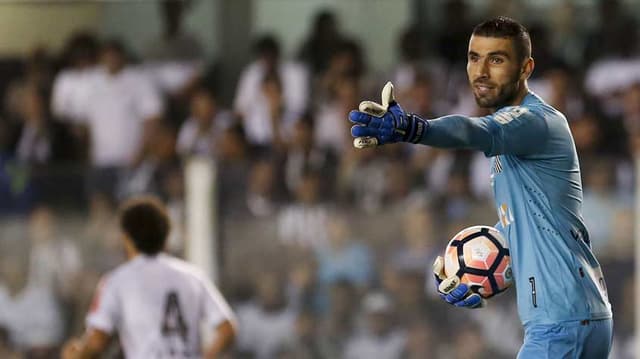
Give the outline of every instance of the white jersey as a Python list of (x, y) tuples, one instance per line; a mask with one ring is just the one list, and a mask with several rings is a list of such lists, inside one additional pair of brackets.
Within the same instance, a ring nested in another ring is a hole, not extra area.
[(203, 274), (193, 266), (183, 261), (164, 254), (153, 256), (140, 255), (109, 273), (102, 279), (87, 317), (87, 327), (97, 329), (109, 333), (117, 332), (127, 358), (131, 359), (170, 358), (201, 358), (200, 328), (204, 325), (214, 328), (228, 320), (232, 320), (233, 315), (229, 306), (215, 287)]

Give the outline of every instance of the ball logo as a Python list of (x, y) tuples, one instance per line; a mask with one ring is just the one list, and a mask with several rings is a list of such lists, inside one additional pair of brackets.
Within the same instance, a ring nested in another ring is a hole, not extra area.
[(490, 253), (490, 249), (485, 245), (482, 243), (472, 247), (472, 252), (471, 254), (472, 260), (482, 261), (483, 262), (487, 259)]
[(513, 269), (509, 268), (505, 271), (505, 278), (509, 280), (512, 278), (512, 270)]

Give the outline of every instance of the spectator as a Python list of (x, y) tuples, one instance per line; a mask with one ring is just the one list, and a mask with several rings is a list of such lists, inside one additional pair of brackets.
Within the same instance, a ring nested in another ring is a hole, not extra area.
[(407, 338), (405, 332), (395, 327), (392, 320), (392, 304), (390, 298), (381, 292), (373, 292), (366, 295), (362, 303), (365, 317), (365, 326), (362, 332), (350, 339), (346, 346), (344, 357), (346, 359), (366, 359), (364, 358), (394, 359), (400, 357), (405, 348)]
[(337, 180), (338, 194), (345, 203), (353, 203), (359, 209), (369, 213), (374, 213), (380, 209), (383, 202), (386, 183), (386, 172), (389, 161), (385, 158), (376, 155), (375, 149), (363, 149), (357, 150), (350, 147), (343, 155), (339, 164)]
[(195, 155), (211, 157), (215, 157), (216, 142), (218, 141), (223, 129), (231, 125), (233, 120), (229, 113), (219, 108), (218, 102), (211, 92), (203, 88), (196, 90), (191, 98), (191, 116), (183, 123), (178, 136), (177, 150), (180, 155), (184, 157)]
[[(309, 91), (307, 73), (306, 69), (297, 64), (283, 61), (280, 57), (280, 48), (276, 39), (269, 35), (265, 35), (256, 41), (255, 48), (256, 59), (245, 68), (240, 77), (234, 102), (234, 110), (242, 115), (249, 143), (253, 145), (269, 145), (273, 140), (274, 134), (272, 124), (272, 117), (274, 108), (273, 97), (268, 97), (275, 95), (273, 85), (268, 82), (277, 79), (280, 84), (279, 89), (284, 113), (282, 127), (286, 127), (289, 121), (293, 120), (306, 109)], [(268, 86), (264, 86), (266, 81)]]
[(418, 115), (424, 118), (433, 118), (437, 117), (434, 101), (436, 101), (434, 86), (430, 76), (425, 73), (416, 73), (413, 80), (404, 93), (402, 101), (405, 109), (410, 112)]
[(634, 313), (638, 309), (634, 302), (635, 297), (633, 293), (634, 285), (634, 280), (633, 276), (628, 276), (623, 279), (623, 293), (619, 293), (623, 300), (619, 307), (621, 312), (625, 313), (620, 320), (620, 323), (617, 325), (618, 329), (614, 335), (614, 353), (612, 353), (612, 357), (623, 359), (631, 359), (637, 356), (637, 343), (635, 339), (638, 338), (637, 329), (634, 330)]
[(346, 39), (340, 42), (331, 55), (327, 69), (316, 79), (313, 85), (313, 96), (317, 104), (321, 104), (332, 101), (334, 99), (339, 87), (345, 78), (354, 82), (358, 87), (363, 85), (366, 67), (365, 68), (364, 56), (361, 47), (356, 41)]
[(531, 87), (533, 91), (555, 108), (563, 113), (569, 121), (573, 120), (580, 116), (585, 110), (585, 105), (583, 101), (582, 94), (578, 93), (579, 89), (576, 85), (576, 80), (573, 75), (575, 72), (568, 64), (560, 60), (556, 60), (549, 64), (549, 68), (543, 74), (541, 79), (532, 81)]
[(408, 327), (406, 348), (402, 356), (403, 359), (435, 359), (440, 357), (439, 354), (438, 340), (432, 327), (426, 322), (419, 320), (408, 321), (411, 323)]
[(353, 76), (344, 76), (335, 79), (327, 102), (320, 103), (318, 113), (314, 125), (315, 143), (319, 148), (330, 151), (336, 154), (344, 152), (345, 148), (352, 145), (352, 141), (349, 135), (349, 131), (351, 124), (345, 120), (348, 116), (350, 110), (357, 107), (361, 93), (359, 80)]
[(473, 325), (467, 325), (458, 329), (452, 338), (453, 344), (449, 346), (450, 352), (447, 357), (454, 359), (505, 359), (509, 356), (503, 356), (496, 353), (492, 349), (487, 348), (486, 343), (482, 338), (482, 334), (479, 328)]
[(115, 41), (104, 43), (101, 54), (101, 67), (91, 79), (86, 91), (86, 97), (81, 106), (82, 121), (88, 128), (91, 147), (91, 164), (94, 169), (91, 178), (91, 188), (112, 194), (121, 168), (138, 164), (141, 160), (148, 140), (145, 136), (147, 128), (162, 116), (162, 103), (157, 91), (146, 77), (136, 69), (127, 65), (126, 53), (122, 43)]
[(249, 176), (246, 199), (247, 207), (250, 213), (256, 217), (269, 217), (275, 214), (281, 201), (278, 194), (278, 190), (276, 185), (277, 175), (277, 169), (274, 161), (266, 160), (257, 160), (252, 166)]
[(2, 277), (2, 283), (0, 287), (0, 325), (8, 330), (12, 345), (31, 358), (48, 358), (54, 356), (64, 334), (64, 324), (61, 310), (54, 292), (51, 287), (45, 283), (37, 281), (29, 272), (27, 260), (28, 256), (18, 252), (19, 245), (13, 245), (11, 255), (5, 256), (0, 266), (0, 270)]
[(576, 148), (581, 157), (585, 159), (584, 162), (588, 162), (588, 159), (592, 159), (602, 154), (601, 151), (603, 144), (603, 140), (602, 127), (593, 113), (585, 113), (578, 117), (573, 119), (569, 124), (573, 135)]
[(61, 238), (57, 228), (56, 218), (52, 209), (41, 204), (30, 212), (27, 234), (30, 243), (29, 276), (28, 281), (49, 289), (54, 293), (62, 298), (69, 298), (73, 294), (82, 266), (80, 253), (73, 240)]
[(627, 134), (636, 134), (640, 133), (640, 81), (626, 89), (622, 97), (622, 115), (623, 117), (622, 122)]
[(20, 359), (21, 357), (20, 353), (14, 349), (10, 339), (10, 334), (6, 328), (0, 326), (0, 357), (8, 359)]
[(621, 207), (615, 198), (612, 189), (615, 182), (614, 173), (615, 175), (614, 166), (607, 158), (599, 158), (591, 161), (585, 166), (584, 179), (584, 195), (583, 214), (585, 222), (588, 226), (591, 244), (596, 254), (608, 246), (608, 241), (612, 238), (614, 218), (621, 209)]
[(53, 62), (46, 49), (41, 47), (35, 47), (28, 55), (23, 65), (24, 74), (13, 81), (7, 86), (4, 100), (5, 112), (9, 117), (20, 116), (23, 103), (22, 96), (25, 88), (33, 88), (42, 93), (48, 94), (51, 90), (51, 86), (53, 79)]
[(158, 3), (163, 22), (163, 33), (155, 39), (148, 45), (145, 55), (147, 61), (144, 65), (149, 72), (157, 86), (164, 92), (174, 97), (185, 97), (197, 82), (200, 76), (204, 59), (204, 51), (200, 42), (195, 36), (184, 31), (183, 24), (183, 14), (194, 3), (189, 1), (164, 0)]
[(469, 18), (470, 9), (466, 2), (462, 0), (453, 0), (448, 2), (443, 6), (442, 25), (439, 29), (439, 33), (436, 40), (437, 51), (443, 58), (449, 66), (457, 64), (462, 59), (466, 59), (468, 37), (472, 30), (473, 26)]
[(317, 335), (317, 320), (312, 311), (305, 310), (299, 313), (295, 322), (295, 335), (292, 340), (283, 347), (281, 351), (279, 351), (277, 358), (281, 359), (285, 358), (298, 359), (308, 359), (323, 358), (318, 344)]
[(434, 214), (423, 204), (418, 203), (409, 207), (402, 219), (402, 237), (396, 248), (389, 257), (390, 265), (398, 270), (405, 269), (420, 271), (424, 271), (426, 264), (432, 262), (436, 254), (441, 248), (441, 243), (438, 242), (434, 228), (433, 219)]
[(304, 173), (296, 189), (295, 196), (295, 202), (284, 208), (280, 212), (278, 218), (278, 234), (280, 240), (290, 246), (297, 247), (316, 249), (326, 245), (328, 233), (326, 228), (328, 212), (325, 206), (320, 203), (321, 198), (319, 197), (320, 177), (318, 173), (310, 171)]
[(340, 32), (338, 21), (334, 12), (328, 9), (318, 12), (314, 17), (312, 31), (305, 40), (300, 49), (298, 54), (299, 60), (307, 64), (313, 75), (320, 74), (327, 69), (331, 56), (344, 37)]
[(179, 168), (179, 162), (175, 151), (176, 145), (176, 133), (167, 123), (160, 121), (155, 121), (148, 124), (147, 128), (145, 148), (142, 150), (141, 157), (134, 165), (127, 168), (122, 173), (121, 182), (119, 183), (118, 194), (119, 198), (126, 198), (133, 195), (147, 193), (153, 193), (166, 198), (167, 196), (164, 186), (165, 180), (171, 173)]
[(363, 290), (372, 282), (374, 276), (373, 259), (369, 248), (361, 242), (353, 239), (344, 213), (334, 212), (327, 222), (328, 245), (318, 247), (316, 251), (316, 259), (318, 263), (318, 285), (323, 288), (327, 288), (337, 281), (344, 280), (350, 282), (358, 289)]
[(430, 268), (419, 270), (411, 269), (407, 269), (397, 270), (394, 274), (395, 282), (392, 287), (394, 291), (390, 293), (392, 295), (395, 305), (395, 317), (399, 323), (409, 323), (414, 319), (426, 320), (428, 319), (436, 322), (447, 319), (439, 312), (431, 310), (436, 304), (427, 297), (425, 289), (435, 288), (435, 286), (431, 286), (425, 274)]
[(200, 42), (195, 36), (184, 31), (183, 22), (184, 13), (194, 4), (190, 1), (181, 1), (163, 0), (158, 3), (159, 9), (162, 19), (163, 33), (151, 43), (149, 45), (145, 57), (152, 61), (200, 61), (204, 56), (204, 51)]
[(64, 129), (59, 123), (52, 121), (48, 114), (45, 97), (34, 86), (23, 88), (22, 100), (23, 104), (20, 109), (20, 118), (22, 121), (19, 137), (15, 151), (15, 156), (20, 162), (28, 164), (45, 164), (57, 160), (72, 158), (73, 154), (66, 147), (65, 140), (69, 140)]
[[(117, 240), (119, 234), (116, 219), (116, 204), (114, 198), (104, 193), (97, 193), (89, 199), (88, 208), (88, 217), (85, 221), (82, 238), (83, 237), (84, 248), (88, 249), (84, 256), (87, 260), (87, 262), (92, 264), (92, 269), (100, 275), (113, 268), (124, 261), (124, 250), (121, 246), (121, 241)], [(88, 293), (89, 297), (93, 292), (95, 285), (90, 288)]]
[(359, 298), (356, 288), (351, 282), (344, 280), (338, 280), (332, 284), (328, 290), (329, 294), (328, 312), (322, 316), (323, 320), (320, 324), (319, 333), (319, 343), (324, 358), (337, 358), (343, 355), (347, 341), (351, 338), (356, 325), (355, 320)]
[[(266, 108), (269, 122), (266, 124), (269, 128), (265, 128), (265, 133), (270, 132), (270, 139), (269, 144), (275, 153), (280, 153), (284, 151), (284, 138), (292, 119), (292, 113), (287, 110), (285, 102), (281, 80), (277, 73), (274, 71), (266, 74), (261, 85), (261, 92), (266, 100), (267, 107)], [(260, 145), (265, 145), (261, 143)]]
[(316, 171), (322, 171), (327, 179), (325, 182), (328, 188), (321, 188), (321, 194), (329, 196), (333, 188), (332, 179), (334, 176), (338, 160), (334, 154), (319, 148), (315, 145), (314, 119), (310, 113), (306, 113), (295, 122), (292, 129), (284, 164), (284, 169), (285, 181), (287, 188), (290, 192), (294, 192), (300, 181), (304, 172), (309, 170)]
[(223, 130), (218, 142), (216, 142), (215, 151), (217, 155), (218, 191), (220, 203), (220, 208), (225, 208), (224, 214), (231, 217), (247, 214), (247, 197), (246, 188), (251, 166), (250, 152), (242, 125), (234, 121), (231, 126)]
[(430, 91), (435, 88), (432, 92), (440, 94), (445, 93), (447, 81), (447, 69), (443, 61), (427, 49), (428, 42), (419, 26), (413, 25), (402, 31), (397, 43), (400, 56), (398, 63), (392, 68), (391, 73), (397, 96), (407, 111), (418, 114), (424, 118), (431, 118), (431, 114), (422, 112), (415, 108), (415, 102), (447, 101), (446, 96), (420, 96), (420, 91), (426, 89), (423, 85), (427, 83)]
[(305, 250), (299, 251), (295, 250), (287, 252), (289, 256), (294, 258), (287, 273), (288, 279), (286, 292), (290, 306), (298, 312), (308, 310), (317, 310), (318, 305), (317, 290), (317, 264), (312, 254)]
[(171, 221), (171, 226), (167, 241), (167, 251), (173, 255), (180, 258), (185, 258), (185, 253), (186, 243), (188, 243), (188, 234), (186, 226), (186, 205), (185, 205), (183, 169), (179, 166), (172, 165), (167, 167), (164, 174), (161, 179), (161, 191), (166, 197), (167, 211)]
[(239, 330), (237, 346), (240, 351), (248, 354), (257, 359), (266, 359), (271, 358), (294, 337), (296, 315), (287, 305), (284, 295), (284, 288), (283, 281), (275, 271), (262, 271), (255, 280), (256, 298), (249, 303), (237, 307), (238, 326)]
[[(598, 8), (596, 12), (599, 16), (597, 26), (592, 33), (586, 36), (586, 41), (584, 57), (588, 65), (604, 55), (619, 58), (627, 58), (634, 54), (637, 50), (637, 46), (631, 46), (628, 44), (636, 44), (638, 34), (636, 21), (632, 15), (627, 11), (621, 1), (617, 0), (598, 0)], [(617, 19), (612, 23), (609, 19)]]
[(80, 32), (73, 35), (66, 44), (62, 57), (63, 69), (59, 72), (55, 78), (53, 86), (51, 102), (52, 114), (62, 120), (70, 121), (71, 123), (82, 122), (84, 115), (82, 111), (84, 98), (92, 77), (96, 74), (99, 48), (98, 41), (92, 34)]

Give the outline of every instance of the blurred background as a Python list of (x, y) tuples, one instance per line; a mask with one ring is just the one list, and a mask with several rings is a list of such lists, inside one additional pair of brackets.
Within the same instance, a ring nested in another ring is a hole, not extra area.
[[(99, 276), (124, 261), (114, 210), (125, 197), (150, 192), (166, 200), (174, 223), (168, 251), (205, 267), (237, 312), (241, 330), (232, 358), (514, 358), (523, 338), (512, 290), (491, 300), (486, 310), (473, 311), (453, 309), (436, 298), (428, 268), (452, 235), (468, 225), (497, 223), (490, 192), (488, 159), (477, 153), (403, 145), (357, 151), (352, 148), (346, 114), (363, 99), (377, 99), (384, 82), (392, 80), (403, 108), (427, 118), (453, 113), (481, 115), (467, 86), (465, 68), (467, 40), (474, 25), (494, 15), (511, 15), (530, 29), (536, 68), (529, 87), (568, 116), (581, 161), (584, 190), (584, 216), (591, 233), (592, 246), (602, 264), (616, 316), (613, 358), (634, 358), (634, 211), (635, 156), (640, 150), (640, 2), (635, 0), (514, 1), (412, 0), (196, 0), (188, 1), (87, 2), (83, 1), (13, 1), (0, 3), (0, 187), (0, 358), (56, 358), (61, 342), (84, 331), (83, 321)], [(117, 344), (108, 357), (119, 357)]]

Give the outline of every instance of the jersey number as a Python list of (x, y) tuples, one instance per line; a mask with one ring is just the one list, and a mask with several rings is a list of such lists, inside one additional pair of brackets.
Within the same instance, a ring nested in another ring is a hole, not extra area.
[(172, 291), (167, 294), (165, 298), (164, 315), (162, 321), (161, 332), (163, 336), (168, 336), (177, 335), (182, 338), (183, 341), (187, 341), (188, 328), (185, 323), (180, 307), (178, 295), (175, 291)]
[(532, 303), (535, 309), (536, 307), (537, 309), (536, 287), (535, 283), (535, 279), (534, 277), (530, 277), (529, 280), (531, 287)]

